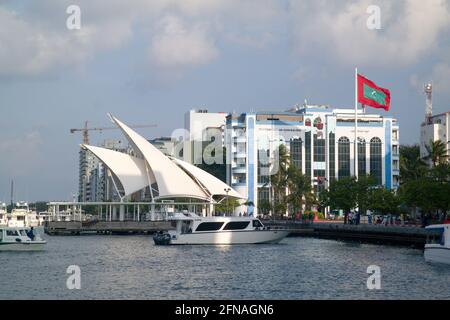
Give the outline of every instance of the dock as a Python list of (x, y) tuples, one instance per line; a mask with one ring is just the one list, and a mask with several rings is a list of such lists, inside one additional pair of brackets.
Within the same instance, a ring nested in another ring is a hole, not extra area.
[(290, 221), (267, 221), (263, 222), (266, 226), (274, 226), (281, 227), (291, 230), (290, 236), (295, 237), (313, 237), (327, 239), (356, 241), (366, 243), (409, 246), (419, 248), (423, 248), (426, 242), (428, 232), (423, 228), (415, 226), (405, 226), (387, 225), (389, 226), (366, 224), (352, 225), (340, 223), (328, 222), (323, 222), (305, 223)]
[(44, 228), (46, 234), (53, 235), (71, 235), (94, 234), (151, 234), (159, 230), (165, 230), (172, 229), (170, 222), (166, 221), (81, 221), (48, 221)]
[[(366, 224), (354, 225), (332, 222), (325, 222), (303, 223), (295, 221), (275, 221), (263, 221), (264, 225), (268, 227), (280, 227), (290, 230), (290, 237), (312, 237), (326, 239), (354, 241), (387, 245), (396, 245), (409, 246), (417, 248), (423, 248), (426, 242), (428, 232), (423, 228), (415, 226), (397, 226), (391, 225), (387, 226)], [(98, 221), (47, 221), (45, 227), (45, 232), (50, 235), (116, 234), (151, 234), (160, 230), (168, 230), (173, 229), (169, 221)]]

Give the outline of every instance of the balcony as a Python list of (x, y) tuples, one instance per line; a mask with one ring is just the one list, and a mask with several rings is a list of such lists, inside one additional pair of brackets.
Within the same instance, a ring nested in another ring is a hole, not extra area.
[(247, 170), (246, 166), (242, 166), (238, 165), (240, 166), (236, 166), (232, 168), (232, 172), (235, 173), (246, 173), (247, 171)]
[(237, 143), (246, 143), (247, 140), (245, 135), (240, 135), (242, 136), (237, 136), (233, 137), (234, 142)]

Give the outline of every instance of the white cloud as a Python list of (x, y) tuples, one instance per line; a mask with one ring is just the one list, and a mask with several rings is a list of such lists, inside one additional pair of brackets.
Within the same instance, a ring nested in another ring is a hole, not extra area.
[[(83, 65), (93, 59), (100, 52), (123, 47), (138, 33), (148, 51), (141, 54), (161, 70), (188, 69), (213, 62), (220, 56), (220, 48), (228, 46), (245, 46), (255, 50), (279, 46), (281, 41), (288, 41), (293, 50), (294, 59), (301, 64), (307, 64), (324, 58), (339, 65), (380, 66), (386, 67), (411, 65), (449, 45), (448, 41), (440, 42), (443, 33), (450, 28), (449, 0), (431, 0), (425, 3), (420, 0), (397, 2), (382, 0), (343, 1), (315, 0), (304, 1), (252, 0), (243, 1), (233, 0), (206, 1), (202, 0), (130, 0), (125, 4), (120, 0), (108, 0), (108, 5), (86, 0), (76, 1), (81, 9), (82, 29), (71, 31), (65, 28), (66, 8), (72, 1), (42, 0), (28, 3), (15, 11), (5, 5), (0, 6), (0, 75), (39, 75), (65, 65)], [(367, 7), (373, 3), (381, 7), (382, 30), (370, 30), (366, 29)]]
[(414, 64), (423, 57), (437, 49), (439, 36), (450, 27), (450, 15), (447, 0), (436, 0), (425, 2), (418, 0), (412, 0), (396, 3), (389, 1), (375, 1), (381, 7), (381, 24), (382, 30), (370, 30), (365, 26), (369, 14), (365, 13), (368, 6), (374, 4), (373, 0), (352, 1), (332, 3), (323, 1), (306, 2), (290, 1), (292, 12), (291, 18), (293, 27), (293, 45), (298, 54), (308, 56), (314, 55), (320, 52), (340, 63), (348, 65), (390, 66)]
[[(79, 30), (69, 30), (63, 27), (51, 29), (24, 19), (15, 12), (0, 8), (0, 75), (37, 75), (56, 66), (77, 64), (85, 62), (100, 50), (118, 47), (131, 35), (130, 25), (119, 22), (115, 24), (107, 23), (100, 25), (85, 25)], [(115, 36), (108, 36), (111, 32)]]
[(157, 33), (152, 39), (151, 45), (149, 49), (149, 53), (151, 61), (158, 66), (164, 68), (181, 68), (201, 65), (209, 63), (218, 57), (219, 53), (211, 37), (207, 32), (208, 24), (197, 23), (192, 26), (187, 26), (180, 18), (170, 15), (165, 17), (160, 21)]

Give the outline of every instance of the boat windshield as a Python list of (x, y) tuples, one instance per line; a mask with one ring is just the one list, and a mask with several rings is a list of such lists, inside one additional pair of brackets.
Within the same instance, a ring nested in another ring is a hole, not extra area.
[(431, 229), (430, 229), (428, 234), (427, 235), (427, 244), (437, 244), (444, 245), (445, 243), (444, 230), (446, 229), (442, 228), (433, 228)]
[(20, 235), (25, 236), (27, 236), (27, 234), (25, 230), (21, 229), (20, 231), (19, 229)]
[(258, 220), (253, 220), (252, 224), (253, 226), (253, 227), (257, 228), (261, 228), (263, 227), (262, 223)]

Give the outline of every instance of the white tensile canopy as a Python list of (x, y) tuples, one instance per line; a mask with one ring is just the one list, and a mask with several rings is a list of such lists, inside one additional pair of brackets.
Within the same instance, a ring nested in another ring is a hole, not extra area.
[[(196, 180), (203, 185), (208, 192), (212, 195), (217, 195), (226, 196), (243, 199), (243, 198), (238, 192), (231, 188), (225, 183), (209, 173), (189, 163), (176, 158), (171, 157), (170, 159), (184, 169), (192, 178)], [(226, 190), (229, 189), (228, 195)]]
[(136, 157), (131, 156), (127, 154), (103, 148), (87, 145), (82, 146), (91, 152), (99, 159), (113, 172), (122, 184), (125, 194), (128, 195), (138, 191), (149, 185), (149, 181), (147, 178), (145, 167), (145, 161)]
[[(233, 197), (242, 199), (243, 197), (237, 192), (215, 177), (195, 166), (183, 161), (174, 158), (170, 158), (165, 155), (144, 138), (116, 118), (110, 116), (112, 121), (120, 128), (129, 141), (137, 157), (103, 148), (84, 145), (84, 147), (90, 151), (104, 163), (121, 182), (126, 196), (144, 188), (156, 182), (158, 190), (158, 196), (154, 199), (186, 197), (212, 201), (212, 197), (216, 195)], [(229, 189), (228, 193), (225, 191)]]

